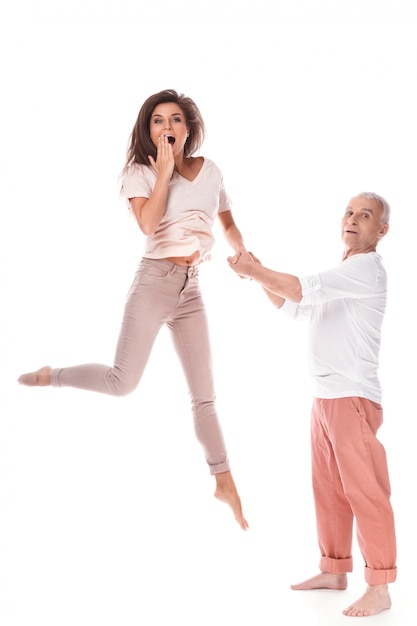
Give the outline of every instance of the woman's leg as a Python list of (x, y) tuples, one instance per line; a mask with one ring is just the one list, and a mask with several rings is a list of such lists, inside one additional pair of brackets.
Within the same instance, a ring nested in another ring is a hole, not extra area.
[(156, 337), (161, 327), (170, 315), (178, 300), (178, 281), (173, 281), (174, 264), (164, 261), (157, 261), (142, 259), (127, 298), (113, 366), (93, 363), (54, 369), (42, 368), (36, 372), (25, 374), (18, 379), (21, 384), (37, 386), (51, 384), (55, 386), (66, 386), (119, 396), (127, 395), (137, 387), (143, 373)]
[(190, 394), (196, 435), (203, 449), (211, 474), (215, 475), (217, 488), (214, 494), (218, 499), (228, 504), (232, 509), (236, 519), (243, 529), (247, 529), (248, 525), (243, 515), (240, 499), (232, 477), (225, 444), (215, 405), (215, 398), (211, 350), (207, 317), (198, 282), (198, 267), (188, 268), (187, 276), (177, 304), (175, 315), (167, 323), (172, 333), (174, 344), (185, 374)]
[(196, 267), (191, 267), (186, 278), (184, 287), (181, 292), (175, 314), (167, 323), (172, 335), (175, 348), (181, 362), (186, 378), (191, 398), (191, 404), (196, 435), (203, 448), (206, 460), (212, 474), (228, 471), (230, 467), (225, 444), (215, 405), (215, 397), (211, 350), (207, 317), (204, 304), (198, 285), (198, 271)]

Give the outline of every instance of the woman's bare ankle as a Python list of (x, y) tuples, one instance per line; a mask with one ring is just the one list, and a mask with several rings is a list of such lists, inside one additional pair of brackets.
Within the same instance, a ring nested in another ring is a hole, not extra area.
[(230, 471), (215, 474), (216, 482), (216, 489), (214, 494), (217, 499), (229, 505), (234, 515), (236, 520), (243, 530), (247, 530), (249, 526), (248, 523), (243, 514), (241, 502), (232, 476)]

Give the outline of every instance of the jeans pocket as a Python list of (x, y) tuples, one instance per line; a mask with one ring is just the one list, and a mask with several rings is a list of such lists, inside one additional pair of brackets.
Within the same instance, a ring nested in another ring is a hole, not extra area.
[(172, 273), (172, 267), (168, 265), (166, 261), (161, 262), (157, 260), (147, 259), (143, 259), (139, 267), (138, 271), (138, 275), (143, 276), (149, 276), (150, 278), (161, 279), (165, 278)]

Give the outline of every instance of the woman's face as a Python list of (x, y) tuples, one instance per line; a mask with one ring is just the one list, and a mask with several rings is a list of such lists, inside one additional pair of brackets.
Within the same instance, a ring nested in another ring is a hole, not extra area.
[(186, 124), (185, 116), (180, 106), (175, 103), (167, 102), (169, 103), (162, 103), (156, 106), (152, 113), (150, 121), (150, 137), (156, 148), (158, 144), (158, 140), (161, 135), (172, 138), (170, 141), (173, 150), (174, 156), (182, 152), (189, 133), (189, 130)]

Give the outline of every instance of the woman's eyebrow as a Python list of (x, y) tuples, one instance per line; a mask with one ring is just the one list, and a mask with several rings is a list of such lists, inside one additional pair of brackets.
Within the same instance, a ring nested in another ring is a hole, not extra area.
[[(180, 112), (176, 113), (173, 113), (166, 117), (174, 117), (179, 116), (183, 117), (183, 114)], [(151, 117), (165, 117), (161, 114), (155, 114)]]

